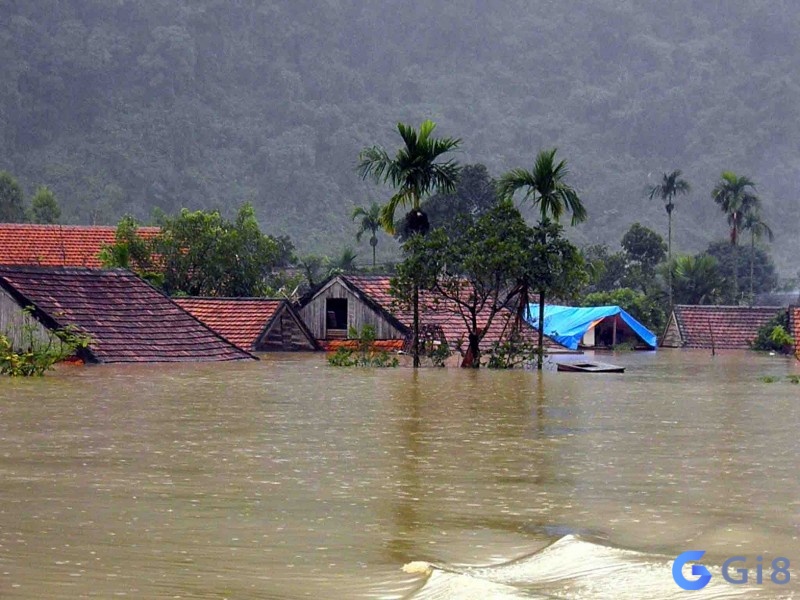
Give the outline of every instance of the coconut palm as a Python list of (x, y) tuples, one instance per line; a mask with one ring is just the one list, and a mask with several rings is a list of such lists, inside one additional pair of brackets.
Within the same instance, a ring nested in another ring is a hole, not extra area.
[(353, 212), (352, 216), (353, 220), (360, 219), (358, 232), (356, 234), (356, 239), (359, 243), (364, 233), (368, 232), (372, 233), (369, 241), (372, 248), (372, 263), (373, 269), (376, 265), (376, 248), (378, 241), (377, 234), (381, 227), (380, 215), (381, 207), (377, 202), (373, 202), (368, 209), (361, 207), (356, 207)]
[(744, 215), (742, 223), (742, 228), (750, 232), (751, 236), (750, 259), (749, 288), (749, 302), (751, 307), (754, 300), (754, 276), (755, 246), (756, 240), (766, 237), (771, 243), (774, 239), (774, 234), (770, 227), (762, 218), (757, 210), (750, 210)]
[[(568, 172), (565, 159), (556, 163), (555, 156), (557, 149), (541, 151), (537, 154), (532, 172), (521, 168), (513, 169), (502, 176), (498, 182), (498, 192), (501, 197), (510, 198), (519, 190), (525, 190), (524, 198), (539, 208), (540, 216), (539, 228), (543, 231), (550, 220), (557, 222), (565, 212), (571, 213), (571, 224), (575, 225), (585, 220), (587, 216), (586, 211), (576, 191), (566, 183)], [(524, 284), (520, 293), (518, 317), (522, 317), (522, 312), (528, 310), (528, 285)], [(538, 329), (538, 345), (537, 368), (541, 371), (543, 360), (543, 326)], [(544, 313), (545, 297), (544, 290), (539, 290), (539, 323), (544, 324)]]
[(666, 265), (667, 269), (673, 272), (672, 278), (675, 285), (675, 296), (679, 304), (714, 304), (721, 296), (724, 285), (724, 280), (720, 273), (719, 265), (714, 257), (706, 254), (700, 254), (696, 256), (680, 256)]
[(404, 143), (393, 159), (382, 147), (374, 146), (365, 149), (360, 153), (358, 171), (363, 178), (373, 178), (376, 182), (389, 183), (397, 190), (381, 211), (381, 222), (387, 233), (394, 234), (394, 215), (398, 206), (410, 206), (411, 210), (407, 216), (409, 227), (413, 232), (425, 233), (427, 229), (427, 218), (420, 208), (421, 199), (435, 192), (450, 193), (455, 190), (459, 169), (458, 163), (452, 160), (436, 162), (442, 155), (459, 147), (460, 138), (436, 138), (431, 136), (437, 124), (425, 119), (418, 131), (412, 126), (398, 122), (397, 128)]
[[(730, 230), (731, 251), (734, 265), (738, 265), (738, 246), (739, 234), (743, 227), (744, 217), (748, 212), (757, 211), (760, 207), (760, 200), (755, 194), (755, 184), (745, 176), (739, 176), (731, 171), (724, 171), (719, 181), (712, 191), (712, 198), (720, 206), (721, 210), (725, 213)], [(734, 268), (734, 280), (733, 284), (734, 292), (734, 301), (738, 302), (739, 289), (738, 284), (738, 269)]]
[[(668, 263), (672, 263), (671, 240), (671, 236), (672, 226), (671, 221), (674, 208), (674, 199), (679, 194), (687, 194), (690, 190), (690, 186), (688, 182), (681, 178), (682, 173), (679, 169), (671, 172), (663, 174), (661, 182), (648, 188), (649, 199), (659, 198), (663, 200), (668, 217)], [(668, 269), (668, 282), (669, 304), (671, 309), (673, 301), (672, 269)]]
[[(434, 138), (432, 134), (436, 126), (430, 119), (421, 123), (418, 133), (411, 125), (398, 123), (397, 128), (404, 143), (393, 159), (382, 147), (374, 146), (365, 149), (360, 153), (358, 171), (364, 179), (372, 177), (377, 182), (390, 183), (397, 190), (381, 211), (380, 219), (385, 231), (394, 235), (394, 215), (398, 206), (412, 206), (406, 217), (407, 229), (412, 233), (426, 234), (429, 227), (428, 217), (419, 209), (422, 198), (435, 192), (450, 193), (455, 190), (459, 169), (458, 163), (452, 160), (436, 162), (446, 153), (459, 148), (460, 138)], [(419, 289), (415, 284), (413, 296), (413, 367), (419, 367)]]

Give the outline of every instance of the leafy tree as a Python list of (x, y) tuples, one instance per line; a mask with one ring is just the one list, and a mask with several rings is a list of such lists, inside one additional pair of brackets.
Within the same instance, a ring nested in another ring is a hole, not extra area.
[(398, 206), (410, 205), (411, 210), (407, 217), (412, 232), (427, 232), (429, 225), (427, 217), (421, 210), (421, 202), (424, 197), (435, 192), (452, 192), (455, 188), (459, 167), (455, 161), (436, 162), (441, 156), (458, 148), (461, 139), (455, 138), (436, 138), (431, 136), (437, 124), (430, 120), (424, 120), (418, 131), (412, 126), (398, 122), (397, 128), (404, 144), (392, 159), (382, 147), (374, 146), (365, 149), (360, 152), (358, 170), (363, 178), (372, 178), (377, 182), (390, 183), (397, 191), (383, 208), (381, 214), (382, 224), (388, 233), (394, 234), (394, 215)]
[(720, 271), (719, 264), (714, 256), (707, 254), (700, 254), (696, 256), (681, 256), (666, 264), (664, 268), (671, 268), (674, 288), (674, 300), (676, 304), (716, 304), (724, 297), (726, 285), (725, 279)]
[[(411, 125), (398, 123), (397, 128), (404, 143), (393, 159), (382, 147), (374, 146), (365, 149), (360, 152), (358, 170), (363, 178), (372, 177), (376, 182), (390, 183), (397, 190), (381, 211), (381, 222), (388, 233), (394, 234), (394, 215), (398, 206), (412, 205), (406, 217), (407, 228), (413, 233), (426, 234), (429, 228), (429, 220), (419, 207), (423, 197), (436, 192), (450, 192), (454, 190), (459, 170), (458, 164), (452, 160), (436, 162), (445, 154), (459, 147), (460, 138), (434, 138), (432, 134), (436, 126), (432, 120), (424, 120), (418, 133)], [(413, 367), (419, 367), (419, 314), (418, 289), (414, 292), (413, 309)]]
[[(742, 229), (745, 215), (749, 212), (758, 209), (760, 205), (760, 200), (755, 194), (755, 185), (748, 177), (736, 175), (733, 171), (724, 171), (712, 192), (712, 197), (726, 216), (730, 231), (731, 254), (733, 263), (738, 263), (738, 246), (739, 234)], [(733, 269), (733, 302), (738, 304), (739, 298), (738, 269)]]
[[(718, 264), (719, 273), (724, 280), (720, 301), (727, 303), (736, 303), (738, 296), (734, 290), (733, 282), (735, 278), (742, 279), (748, 276), (750, 269), (750, 258), (743, 253), (737, 253), (734, 258), (730, 252), (730, 243), (723, 241), (710, 243), (705, 253), (715, 258)], [(752, 253), (753, 279), (753, 293), (756, 295), (774, 290), (779, 282), (776, 268), (770, 256), (763, 248), (755, 246)]]
[(588, 292), (609, 292), (624, 286), (624, 283), (628, 277), (628, 259), (623, 252), (611, 253), (608, 246), (600, 244), (583, 248), (582, 253), (589, 277)]
[(115, 244), (103, 247), (99, 257), (104, 267), (109, 268), (124, 268), (132, 271), (144, 279), (159, 287), (163, 285), (164, 275), (153, 255), (153, 241), (141, 238), (138, 233), (138, 223), (132, 216), (127, 215), (118, 222), (115, 234)]
[(743, 229), (749, 231), (751, 235), (750, 258), (749, 289), (749, 303), (751, 307), (755, 299), (754, 289), (755, 248), (756, 240), (766, 237), (771, 243), (774, 239), (774, 235), (772, 230), (766, 222), (762, 218), (757, 210), (751, 210), (745, 214), (742, 225)]
[(182, 210), (176, 217), (163, 216), (161, 224), (161, 232), (149, 242), (141, 243), (135, 233), (135, 222), (126, 217), (118, 226), (117, 241), (112, 247), (104, 249), (103, 258), (106, 264), (133, 268), (144, 275), (155, 270), (162, 276), (161, 282), (165, 291), (172, 295), (243, 297), (260, 295), (266, 288), (268, 278), (281, 256), (281, 249), (275, 239), (261, 232), (252, 206), (246, 203), (239, 210), (234, 221), (225, 220), (216, 210), (211, 212)]
[(663, 261), (667, 250), (667, 246), (660, 235), (638, 223), (634, 223), (624, 235), (621, 242), (627, 261), (625, 282), (628, 287), (636, 287), (646, 293), (652, 287), (655, 280), (656, 266)]
[[(663, 174), (662, 179), (659, 183), (652, 186), (648, 189), (649, 197), (651, 200), (657, 197), (663, 200), (668, 217), (668, 241), (667, 246), (668, 262), (672, 262), (672, 213), (674, 209), (674, 199), (679, 194), (687, 194), (690, 190), (690, 186), (688, 182), (681, 177), (682, 173), (680, 170), (673, 170), (672, 172)], [(670, 269), (668, 286), (669, 292), (669, 303), (672, 307), (672, 288), (671, 271)]]
[(25, 213), (23, 203), (23, 195), (21, 187), (15, 178), (8, 171), (0, 171), (0, 222), (13, 223), (25, 222)]
[(31, 223), (48, 224), (55, 224), (59, 222), (61, 217), (61, 210), (53, 192), (47, 186), (40, 186), (31, 201), (28, 219)]
[(463, 321), (468, 332), (468, 347), (461, 366), (478, 368), (480, 363), (480, 344), (497, 314), (518, 292), (518, 281), (527, 276), (530, 265), (532, 232), (511, 201), (503, 201), (474, 221), (464, 218), (450, 237), (443, 228), (436, 229), (427, 236), (413, 236), (405, 242), (403, 248), (407, 258), (398, 268), (398, 274), (393, 280), (393, 291), (400, 300), (406, 303), (413, 301), (414, 291), (420, 288), (431, 290), (438, 302), (437, 309), (458, 315)]
[[(498, 185), (498, 191), (502, 197), (511, 199), (518, 190), (525, 190), (525, 198), (541, 211), (539, 225), (537, 230), (541, 237), (536, 244), (538, 251), (544, 251), (552, 245), (554, 251), (566, 251), (567, 246), (562, 245), (561, 232), (551, 228), (549, 222), (550, 218), (557, 223), (565, 212), (571, 213), (572, 226), (587, 219), (587, 213), (577, 193), (566, 181), (568, 174), (565, 160), (556, 163), (555, 156), (557, 149), (541, 151), (537, 154), (532, 172), (518, 167), (501, 176)], [(528, 286), (523, 286), (519, 301), (519, 315), (528, 309)], [(541, 371), (543, 360), (543, 333), (540, 325), (539, 330), (537, 368)], [(539, 299), (539, 323), (544, 323), (544, 314), (545, 294), (540, 292)], [(546, 263), (546, 257), (536, 254), (536, 259), (541, 265)], [(553, 258), (568, 262), (566, 255)], [(549, 287), (555, 287), (542, 284), (545, 290)], [(541, 276), (546, 276), (542, 271)]]
[(373, 202), (368, 209), (361, 207), (356, 207), (353, 212), (352, 216), (353, 220), (360, 219), (358, 232), (356, 234), (356, 239), (359, 243), (364, 233), (370, 232), (370, 245), (372, 248), (372, 263), (373, 269), (376, 265), (376, 247), (378, 243), (377, 233), (381, 228), (380, 213), (381, 209), (378, 203)]

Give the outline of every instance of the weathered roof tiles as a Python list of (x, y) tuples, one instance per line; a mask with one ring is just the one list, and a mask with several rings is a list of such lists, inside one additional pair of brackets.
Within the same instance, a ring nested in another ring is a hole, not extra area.
[(173, 299), (175, 302), (213, 330), (239, 346), (251, 350), (314, 350), (318, 347), (305, 325), (288, 302), (282, 299), (252, 298), (229, 298), (186, 297)]
[(762, 326), (784, 309), (777, 307), (755, 307), (696, 305), (676, 305), (670, 318), (662, 345), (702, 349), (748, 349)]
[[(102, 266), (99, 255), (104, 246), (115, 243), (116, 226), (86, 226), (19, 224), (0, 223), (0, 265), (30, 265), (80, 267), (98, 268)], [(141, 227), (137, 234), (146, 239), (154, 236), (161, 230), (156, 227)]]
[(247, 352), (236, 346), (204, 325), (163, 294), (130, 272), (122, 269), (105, 270), (80, 268), (0, 266), (0, 285), (21, 307), (34, 306), (34, 317), (51, 329), (73, 325), (91, 338), (87, 359), (105, 363), (134, 362), (226, 361), (255, 358)]

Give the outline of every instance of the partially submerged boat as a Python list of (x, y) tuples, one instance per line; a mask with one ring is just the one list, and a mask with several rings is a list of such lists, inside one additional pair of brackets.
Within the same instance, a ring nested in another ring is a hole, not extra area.
[(606, 373), (624, 373), (626, 367), (600, 362), (559, 362), (557, 365), (557, 371), (570, 372)]

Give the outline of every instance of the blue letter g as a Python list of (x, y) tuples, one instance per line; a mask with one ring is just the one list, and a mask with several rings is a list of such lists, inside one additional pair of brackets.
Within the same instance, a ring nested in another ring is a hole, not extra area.
[(692, 565), (691, 574), (699, 577), (694, 580), (689, 580), (684, 577), (682, 569), (687, 562), (700, 560), (704, 556), (705, 551), (692, 550), (684, 552), (677, 557), (673, 563), (672, 572), (673, 578), (678, 586), (685, 590), (698, 590), (704, 588), (709, 582), (711, 578), (710, 572), (703, 565)]

